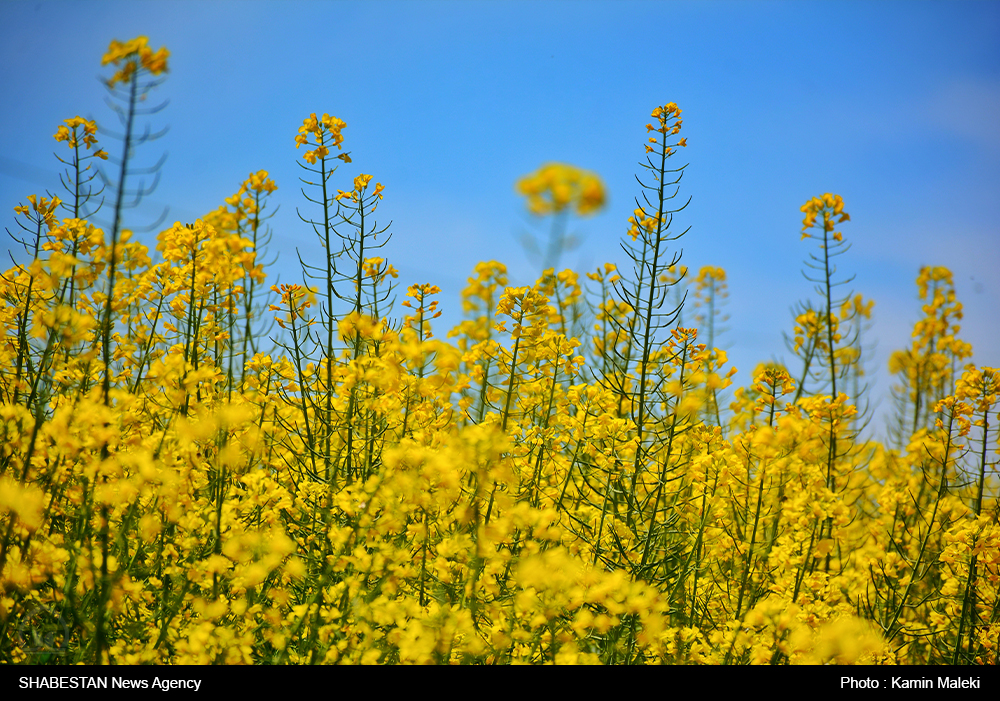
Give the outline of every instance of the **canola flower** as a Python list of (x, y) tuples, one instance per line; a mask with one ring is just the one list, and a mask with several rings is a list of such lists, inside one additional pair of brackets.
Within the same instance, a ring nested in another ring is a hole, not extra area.
[(547, 163), (535, 172), (520, 179), (515, 185), (518, 193), (527, 197), (527, 205), (530, 212), (538, 216), (559, 213), (571, 209), (580, 216), (589, 216), (594, 214), (604, 206), (606, 197), (603, 183), (596, 174), (567, 164), (555, 163)]
[(105, 83), (111, 88), (120, 83), (129, 83), (136, 71), (143, 70), (154, 76), (167, 72), (167, 60), (170, 54), (164, 46), (154, 52), (148, 44), (148, 38), (144, 36), (139, 36), (127, 42), (112, 41), (108, 50), (102, 58), (102, 65), (112, 64), (120, 69)]
[[(310, 145), (309, 136), (313, 137), (313, 144), (316, 148), (306, 151), (302, 158), (311, 164), (316, 164), (317, 159), (324, 159), (330, 155), (330, 147), (335, 146), (338, 150), (342, 150), (343, 139), (342, 130), (346, 127), (346, 123), (338, 118), (325, 113), (318, 119), (316, 113), (312, 113), (309, 117), (305, 119), (295, 139), (296, 147)], [(334, 157), (346, 163), (351, 163), (350, 153), (342, 153)]]

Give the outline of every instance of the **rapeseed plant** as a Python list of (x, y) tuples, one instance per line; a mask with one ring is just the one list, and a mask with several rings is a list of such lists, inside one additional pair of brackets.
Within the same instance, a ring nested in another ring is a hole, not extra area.
[[(567, 164), (557, 163), (546, 163), (535, 172), (518, 180), (515, 186), (517, 192), (527, 198), (526, 204), (529, 212), (536, 217), (552, 215), (553, 220), (548, 243), (542, 258), (542, 269), (555, 268), (562, 253), (573, 248), (577, 242), (576, 238), (567, 233), (567, 216), (571, 211), (582, 217), (592, 216), (604, 207), (607, 198), (604, 184), (597, 174)], [(538, 252), (540, 248), (536, 240), (529, 234), (522, 239), (529, 251)]]
[[(556, 228), (541, 276), (534, 285), (509, 288), (506, 267), (495, 260), (477, 265), (462, 296), (466, 320), (444, 335), (437, 328), (440, 289), (430, 282), (409, 286), (397, 320), (388, 230), (373, 221), (387, 188), (363, 173), (343, 190), (335, 187), (336, 162), (349, 163), (342, 119), (311, 114), (299, 129), (315, 233), (323, 256), (302, 255), (303, 283), (267, 285), (265, 254), (269, 196), (278, 189), (266, 171), (253, 172), (230, 199), (192, 224), (175, 223), (157, 233), (158, 263), (122, 225), (137, 97), (156, 85), (170, 55), (142, 38), (109, 46), (110, 88), (124, 91), (125, 144), (107, 233), (92, 221), (101, 195), (87, 159), (105, 160), (96, 124), (75, 116), (59, 126), (54, 138), (72, 149), (64, 182), (69, 198), (31, 195), (14, 209), (28, 260), (0, 276), (0, 648), (1, 661), (123, 664), (384, 663), (566, 664), (599, 663), (767, 664), (940, 663), (996, 664), (999, 565), (996, 369), (961, 365), (972, 349), (957, 338), (961, 310), (946, 269), (924, 268), (917, 282), (924, 309), (910, 347), (891, 356), (898, 416), (890, 443), (861, 440), (862, 326), (873, 304), (858, 295), (838, 295), (833, 257), (847, 252), (837, 225), (848, 220), (842, 199), (829, 193), (804, 204), (803, 234), (821, 245), (811, 259), (819, 298), (798, 308), (791, 344), (803, 367), (761, 365), (723, 413), (720, 398), (737, 372), (718, 346), (726, 271), (703, 266), (687, 299), (673, 221), (683, 168), (668, 165), (682, 146), (680, 109), (672, 102), (652, 110), (639, 200), (622, 238), (627, 260), (590, 271), (586, 290), (575, 271), (555, 269), (565, 232)], [(607, 197), (597, 175), (552, 164), (517, 185), (537, 215), (592, 214)]]

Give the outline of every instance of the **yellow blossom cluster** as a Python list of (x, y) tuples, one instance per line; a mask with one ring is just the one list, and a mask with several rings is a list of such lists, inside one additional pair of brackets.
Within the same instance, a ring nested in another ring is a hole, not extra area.
[[(77, 149), (80, 143), (80, 134), (79, 130), (82, 126), (82, 140), (84, 147), (88, 150), (97, 143), (96, 135), (97, 129), (96, 123), (77, 116), (73, 118), (65, 120), (65, 124), (59, 126), (54, 137), (56, 141), (65, 141), (70, 148)], [(108, 157), (107, 153), (99, 148), (92, 156), (106, 160)]]
[(674, 146), (687, 147), (687, 138), (681, 138), (673, 146), (666, 144), (666, 136), (675, 136), (680, 132), (683, 120), (680, 119), (681, 110), (675, 103), (671, 102), (666, 105), (658, 106), (650, 115), (657, 119), (657, 124), (650, 123), (646, 125), (647, 133), (657, 131), (661, 136), (649, 136), (645, 151), (649, 153), (655, 150), (653, 144), (659, 144), (664, 158), (668, 157), (674, 153)]
[(803, 221), (802, 238), (807, 238), (809, 229), (817, 225), (815, 220), (822, 214), (822, 228), (825, 233), (831, 233), (834, 240), (838, 242), (842, 240), (842, 234), (834, 231), (835, 224), (850, 221), (850, 216), (843, 210), (844, 204), (841, 196), (828, 193), (821, 196), (815, 197), (802, 205), (801, 210), (805, 215)]
[[(342, 150), (343, 137), (342, 130), (346, 127), (346, 123), (338, 118), (325, 113), (318, 119), (316, 113), (312, 113), (304, 122), (295, 138), (296, 148), (303, 145), (310, 145), (309, 136), (313, 136), (315, 148), (304, 153), (303, 157), (309, 164), (315, 164), (317, 159), (324, 160), (330, 153), (330, 147), (336, 146), (338, 150)], [(350, 153), (337, 154), (336, 158), (346, 163), (351, 163)]]
[(62, 203), (59, 197), (44, 198), (31, 193), (27, 198), (31, 206), (21, 205), (14, 208), (15, 213), (24, 215), (33, 219), (39, 224), (44, 223), (47, 227), (51, 229), (55, 227), (57, 222), (55, 212)]
[(143, 69), (152, 75), (159, 75), (167, 71), (167, 60), (170, 52), (164, 47), (154, 52), (148, 44), (148, 37), (140, 36), (124, 43), (113, 40), (102, 59), (102, 65), (112, 64), (121, 68), (107, 82), (108, 87), (114, 87), (117, 83), (129, 83), (138, 70)]
[(547, 163), (535, 172), (520, 179), (515, 185), (518, 193), (527, 197), (527, 205), (530, 212), (537, 216), (557, 214), (571, 208), (580, 216), (588, 216), (596, 213), (604, 206), (606, 198), (605, 189), (601, 180), (595, 173), (562, 163)]

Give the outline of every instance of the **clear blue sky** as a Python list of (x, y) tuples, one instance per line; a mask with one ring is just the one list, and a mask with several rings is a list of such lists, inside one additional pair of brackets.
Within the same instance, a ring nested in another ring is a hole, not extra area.
[(680, 193), (693, 199), (676, 224), (692, 229), (681, 242), (686, 266), (721, 265), (729, 274), (728, 331), (719, 339), (746, 384), (756, 362), (790, 357), (781, 338), (792, 326), (790, 306), (815, 294), (799, 272), (814, 244), (800, 240), (801, 204), (827, 191), (842, 195), (853, 220), (842, 227), (853, 248), (839, 263), (857, 291), (875, 300), (876, 396), (888, 397), (887, 356), (907, 343), (919, 310), (914, 282), (921, 264), (949, 266), (966, 311), (962, 336), (974, 345), (977, 363), (1000, 367), (1000, 4), (993, 2), (469, 2), (254, 2), (250, 1), (66, 2), (8, 0), (0, 5), (0, 80), (6, 105), (0, 117), (0, 199), (13, 226), (13, 207), (32, 192), (59, 191), (53, 134), (62, 120), (78, 114), (114, 127), (98, 77), (111, 74), (99, 62), (111, 39), (126, 40), (141, 34), (171, 51), (169, 79), (154, 95), (171, 103), (151, 124), (171, 127), (167, 137), (141, 149), (137, 163), (152, 163), (167, 151), (161, 185), (126, 225), (139, 228), (169, 204), (170, 220), (190, 221), (221, 204), (253, 170), (268, 169), (278, 185), (273, 245), (282, 282), (299, 281), (295, 247), (308, 254), (317, 244), (294, 210), (311, 211), (299, 191), (294, 135), (309, 112), (334, 114), (346, 122), (345, 145), (355, 160), (334, 175), (334, 186), (347, 189), (357, 173), (370, 173), (387, 187), (379, 221), (394, 221), (386, 256), (400, 271), (400, 298), (407, 284), (429, 282), (443, 287), (439, 336), (459, 318), (459, 292), (477, 260), (497, 259), (509, 265), (512, 285), (532, 283), (538, 269), (518, 244), (523, 231), (546, 232), (527, 215), (512, 183), (548, 160), (571, 163), (600, 173), (611, 196), (604, 214), (571, 225), (585, 242), (561, 262), (584, 272), (606, 261), (625, 264), (618, 244), (639, 191), (635, 180), (652, 108), (673, 100), (683, 109), (686, 171)]

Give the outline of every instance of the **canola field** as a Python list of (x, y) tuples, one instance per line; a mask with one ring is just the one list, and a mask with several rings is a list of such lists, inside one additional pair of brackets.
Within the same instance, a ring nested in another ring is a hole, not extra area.
[[(315, 249), (303, 258), (302, 284), (269, 285), (264, 265), (269, 197), (278, 187), (264, 170), (253, 174), (216, 211), (159, 232), (154, 255), (122, 225), (143, 102), (167, 73), (170, 52), (141, 38), (112, 43), (102, 61), (125, 127), (122, 143), (104, 140), (94, 123), (75, 116), (53, 127), (67, 175), (61, 195), (30, 196), (15, 208), (14, 234), (23, 259), (0, 277), (0, 663), (112, 664), (996, 664), (1000, 629), (1000, 548), (996, 369), (967, 364), (973, 349), (959, 337), (962, 312), (948, 269), (928, 267), (915, 280), (924, 313), (891, 359), (895, 416), (884, 438), (869, 438), (863, 333), (873, 302), (844, 292), (850, 266), (850, 205), (829, 192), (804, 203), (800, 242), (817, 295), (798, 305), (790, 341), (792, 366), (762, 365), (738, 388), (725, 352), (713, 345), (727, 278), (719, 267), (687, 272), (676, 255), (674, 214), (684, 208), (682, 111), (672, 102), (651, 109), (646, 140), (622, 158), (641, 158), (634, 215), (622, 228), (623, 259), (586, 272), (548, 268), (531, 287), (511, 287), (500, 261), (476, 265), (463, 294), (465, 320), (452, 329), (437, 328), (439, 290), (432, 281), (397, 291), (387, 234), (372, 223), (387, 188), (369, 174), (344, 183), (334, 171), (352, 158), (340, 118), (316, 112), (288, 129), (289, 158), (299, 158), (309, 183), (301, 209), (316, 234)], [(594, 212), (606, 198), (599, 176), (564, 164), (548, 164), (516, 184), (533, 215), (552, 218)], [(565, 242), (556, 224), (544, 255), (554, 265)], [(101, 189), (96, 168), (111, 164), (118, 177)], [(108, 227), (86, 218), (99, 196)]]

